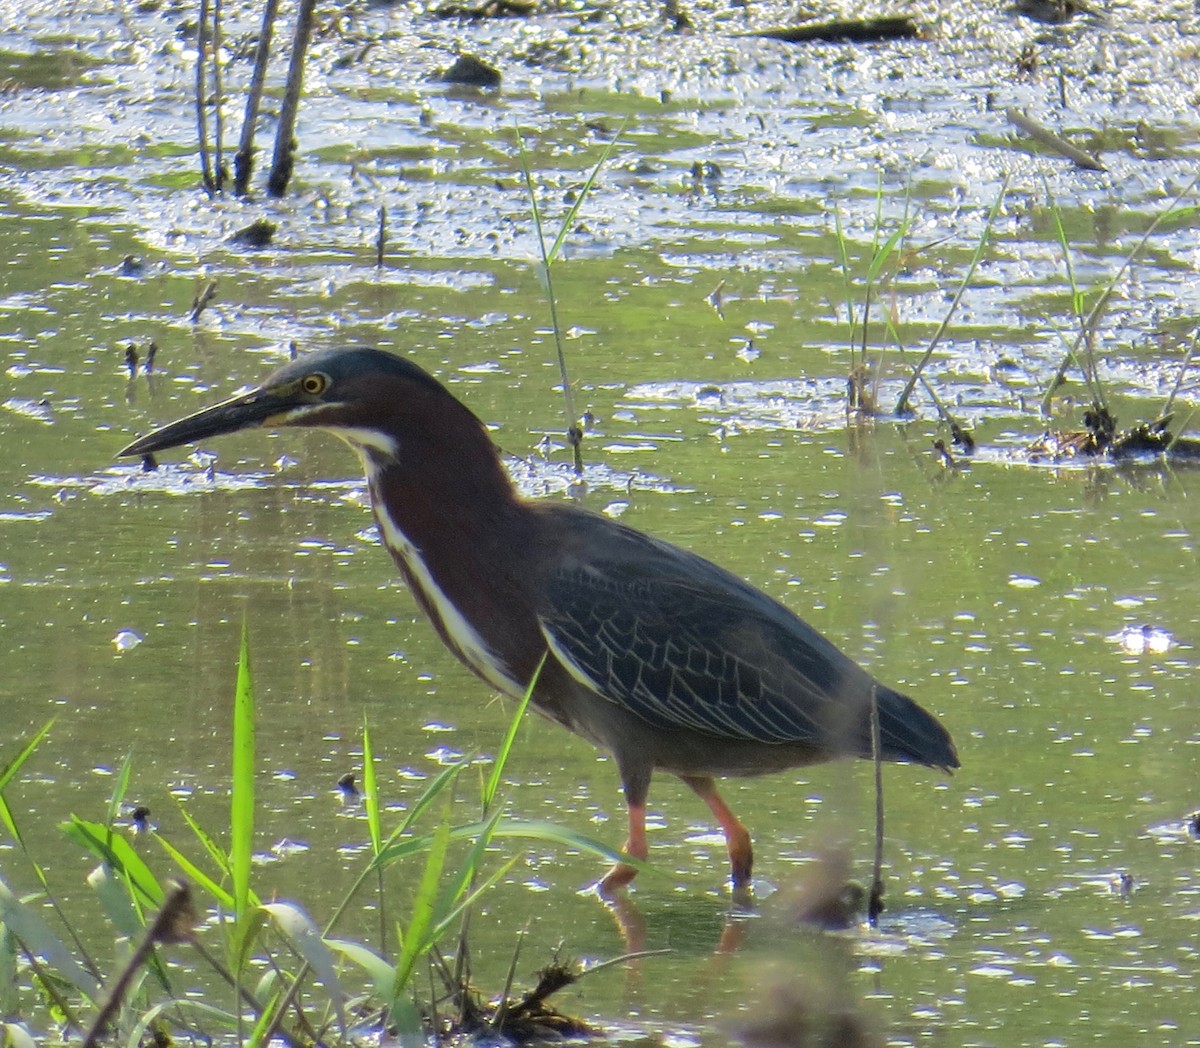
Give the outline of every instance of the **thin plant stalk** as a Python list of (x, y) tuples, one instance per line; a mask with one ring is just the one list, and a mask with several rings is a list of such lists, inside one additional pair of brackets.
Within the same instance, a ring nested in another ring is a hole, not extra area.
[(1080, 343), (1071, 344), (1064, 333), (1051, 319), (1047, 318), (1066, 348), (1066, 352), (1049, 385), (1041, 404), (1042, 415), (1048, 414), (1052, 394), (1064, 381), (1068, 366), (1073, 363), (1078, 367), (1094, 403), (1103, 408), (1105, 404), (1103, 388), (1099, 380), (1094, 351), (1094, 331), (1088, 331), (1084, 304), (1084, 294), (1078, 285), (1074, 271), (1069, 240), (1067, 236), (1061, 213), (1054, 200), (1048, 182), (1046, 191), (1071, 294), (1072, 309), (1087, 352), (1086, 358), (1080, 359), (1077, 355)]
[(835, 202), (834, 209), (835, 236), (839, 250), (840, 262), (845, 300), (846, 316), (846, 321), (849, 331), (849, 344), (852, 357), (856, 341), (855, 332), (855, 315), (853, 305), (852, 285), (848, 253), (848, 243), (841, 220), (840, 209)]
[(531, 168), (523, 137), (518, 128), (517, 139), (523, 174), (535, 226), (541, 259), (540, 274), (547, 290), (552, 328), (564, 399), (568, 441), (572, 449), (575, 472), (582, 475), (583, 467), (581, 444), (583, 434), (578, 422), (563, 346), (555, 292), (553, 287), (552, 268), (585, 200), (593, 187), (600, 171), (614, 150), (625, 127), (625, 121), (606, 146), (564, 218), (552, 246), (547, 249), (542, 218), (533, 182)]
[[(1097, 327), (1117, 286), (1124, 277), (1151, 237), (1166, 220), (1174, 215), (1181, 202), (1200, 182), (1200, 174), (1197, 174), (1173, 199), (1170, 205), (1155, 217), (1126, 257), (1117, 272), (1103, 289), (1096, 302), (1083, 320), (1081, 330), (1067, 352), (1068, 359), (1076, 355), (1080, 345), (1085, 344)], [(1041, 406), (1044, 414), (1049, 414), (1049, 407), (1056, 384), (1052, 383), (1043, 398)], [(1055, 375), (1060, 376), (1065, 374), (1067, 362), (1066, 360)]]
[(882, 877), (884, 834), (884, 815), (881, 737), (877, 690), (873, 684), (871, 691), (870, 719), (875, 798), (875, 842), (872, 873), (872, 885), (869, 898), (868, 920), (871, 927), (876, 927), (883, 908), (882, 899), (884, 888)]
[(1189, 427), (1196, 412), (1192, 411), (1186, 416), (1173, 435), (1165, 450), (1168, 454), (1172, 452), (1185, 430)]
[(1174, 385), (1161, 413), (1163, 417), (1171, 414), (1174, 401), (1181, 387), (1189, 366), (1197, 348), (1197, 342), (1200, 337), (1200, 331), (1194, 333)]
[(500, 1004), (493, 1018), (492, 1027), (493, 1031), (500, 1031), (507, 1016), (512, 987), (515, 977), (515, 972), (527, 929), (523, 928), (518, 932), (504, 986), (500, 999)]
[(1007, 174), (1003, 181), (997, 198), (989, 212), (984, 228), (967, 271), (959, 285), (951, 302), (950, 306), (900, 394), (895, 409), (897, 415), (907, 414), (909, 408), (909, 400), (922, 372), (932, 357), (934, 351), (944, 335), (971, 280), (982, 258), (983, 253), (990, 240), (990, 234), (1006, 195), (1009, 180)]
[(492, 770), (484, 790), (482, 800), (482, 817), (486, 818), (489, 813), (500, 785), (502, 776), (512, 750), (518, 730), (524, 721), (528, 707), (548, 657), (548, 650), (542, 656), (510, 722), (504, 738), (492, 766)]

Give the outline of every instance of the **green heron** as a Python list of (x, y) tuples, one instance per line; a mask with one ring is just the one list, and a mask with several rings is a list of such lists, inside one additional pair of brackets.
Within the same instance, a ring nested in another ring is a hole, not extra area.
[[(645, 807), (653, 771), (674, 773), (706, 803), (724, 831), (736, 889), (748, 885), (752, 862), (751, 836), (719, 796), (713, 777), (758, 775), (846, 756), (872, 757), (871, 697), (876, 696), (882, 759), (950, 770), (960, 765), (951, 737), (937, 719), (904, 695), (878, 682), (818, 632), (772, 598), (704, 558), (568, 502), (527, 501), (517, 495), (485, 425), (434, 378), (406, 359), (370, 348), (317, 351), (284, 365), (258, 387), (134, 440), (121, 455), (140, 455), (252, 427), (316, 427), (342, 437), (361, 458), (381, 536), (414, 596), (449, 649), (487, 684), (510, 697), (521, 698), (545, 656), (530, 702), (539, 712), (614, 756), (628, 809), (627, 855), (646, 860)], [(619, 862), (599, 883), (606, 895), (634, 879), (636, 866)]]

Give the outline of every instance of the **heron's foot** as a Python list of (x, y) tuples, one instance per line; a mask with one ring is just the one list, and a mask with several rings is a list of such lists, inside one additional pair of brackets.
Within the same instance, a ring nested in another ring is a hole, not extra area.
[[(643, 863), (648, 859), (649, 847), (645, 829), (645, 804), (640, 802), (630, 802), (628, 806), (629, 834), (622, 850), (626, 855)], [(638, 867), (631, 864), (618, 861), (598, 884), (598, 890), (602, 897), (611, 898), (616, 891), (629, 885), (638, 874)]]
[(629, 864), (617, 862), (600, 881), (597, 886), (598, 893), (604, 898), (612, 898), (615, 893), (629, 885), (634, 879), (638, 872), (638, 868)]
[(749, 835), (739, 823), (725, 828), (728, 849), (731, 866), (731, 882), (735, 897), (741, 892), (750, 894), (753, 856)]

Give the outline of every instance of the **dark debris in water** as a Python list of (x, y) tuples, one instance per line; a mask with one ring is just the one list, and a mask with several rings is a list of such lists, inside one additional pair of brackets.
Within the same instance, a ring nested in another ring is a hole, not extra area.
[(495, 67), (472, 55), (463, 54), (447, 69), (437, 74), (436, 79), (446, 83), (484, 88), (499, 88), (502, 78), (501, 72)]
[(1078, 0), (1018, 0), (1006, 10), (1009, 14), (1020, 15), (1047, 24), (1058, 25), (1066, 23), (1079, 14), (1098, 15), (1095, 11)]
[(1117, 432), (1117, 419), (1104, 407), (1094, 407), (1085, 412), (1083, 430), (1047, 432), (1025, 448), (1025, 454), (1030, 460), (1056, 462), (1077, 459), (1102, 459), (1110, 461), (1122, 461), (1145, 457), (1165, 457), (1174, 462), (1200, 462), (1200, 440), (1173, 435), (1168, 429), (1172, 416), (1166, 415), (1147, 423), (1140, 423), (1125, 431)]
[(742, 36), (775, 40), (788, 43), (820, 42), (835, 43), (869, 43), (890, 40), (916, 38), (920, 36), (920, 28), (915, 20), (907, 16), (886, 16), (871, 19), (841, 20), (815, 24), (761, 30), (738, 34)]
[(531, 0), (485, 0), (477, 4), (445, 3), (433, 11), (435, 17), (445, 19), (458, 19), (472, 21), (487, 19), (517, 17), (527, 17), (535, 13), (537, 5)]
[(228, 239), (229, 243), (239, 246), (255, 249), (260, 249), (268, 246), (272, 241), (277, 229), (276, 224), (264, 218), (260, 218), (231, 235)]
[(554, 1038), (595, 1036), (601, 1032), (581, 1019), (568, 1016), (558, 1011), (548, 1003), (548, 997), (575, 983), (580, 974), (576, 968), (555, 960), (540, 970), (534, 988), (515, 1001), (504, 1001), (497, 1007), (492, 1029), (518, 1043)]
[(450, 994), (457, 1016), (443, 1018), (438, 1022), (439, 1034), (455, 1043), (494, 1042), (500, 1038), (517, 1045), (569, 1039), (585, 1039), (602, 1036), (604, 1032), (581, 1019), (565, 1015), (548, 1003), (551, 996), (576, 982), (581, 973), (577, 966), (566, 964), (556, 959), (537, 972), (534, 988), (517, 997), (505, 997), (485, 1002), (466, 983), (450, 988)]

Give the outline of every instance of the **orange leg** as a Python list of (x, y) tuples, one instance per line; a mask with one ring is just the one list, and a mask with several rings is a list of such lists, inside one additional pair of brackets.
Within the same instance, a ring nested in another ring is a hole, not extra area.
[[(648, 858), (648, 846), (645, 827), (645, 804), (630, 802), (628, 806), (629, 836), (623, 847), (624, 852), (632, 857), (643, 861)], [(636, 867), (618, 861), (599, 883), (599, 891), (602, 896), (611, 896), (616, 890), (629, 884), (635, 877), (638, 871)]]
[(747, 830), (728, 807), (718, 793), (714, 780), (710, 777), (681, 776), (682, 781), (694, 791), (705, 802), (723, 830), (731, 864), (732, 883), (735, 891), (749, 886), (753, 861), (751, 838)]

